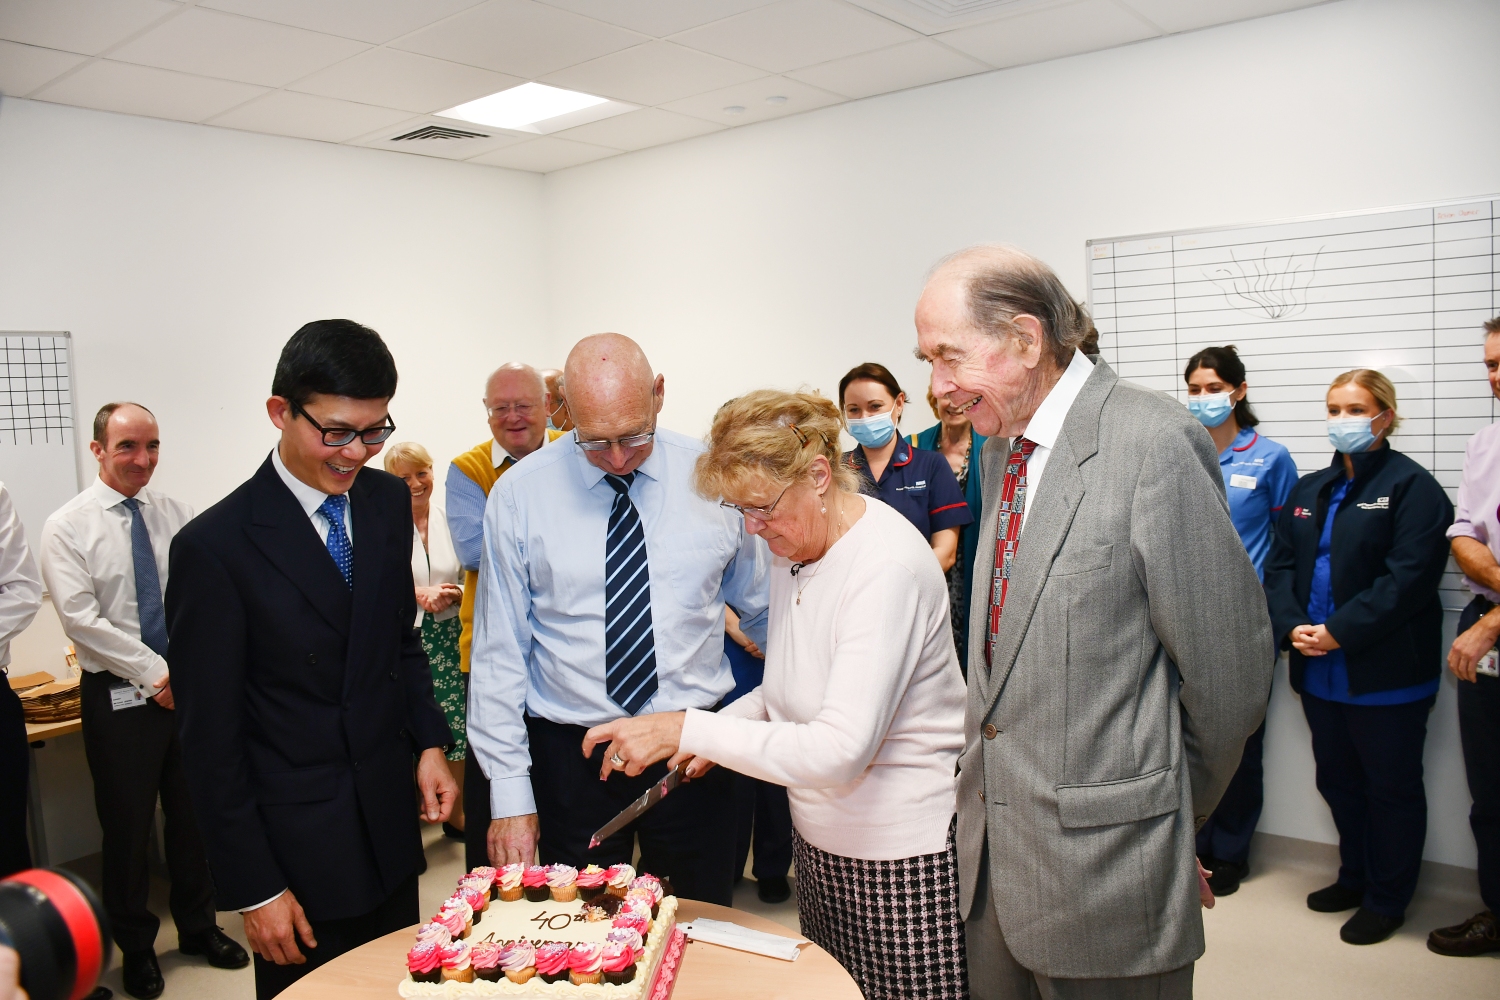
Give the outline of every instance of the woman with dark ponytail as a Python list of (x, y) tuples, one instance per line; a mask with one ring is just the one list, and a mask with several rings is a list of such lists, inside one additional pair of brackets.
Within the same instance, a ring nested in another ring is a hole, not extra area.
[[(1190, 412), (1207, 428), (1217, 450), (1232, 520), (1259, 576), (1264, 580), (1264, 564), (1271, 545), (1272, 527), (1298, 478), (1298, 470), (1287, 449), (1254, 430), (1259, 421), (1250, 406), (1245, 368), (1233, 345), (1204, 348), (1190, 358), (1184, 371)], [(1216, 810), (1197, 835), (1197, 851), (1203, 866), (1211, 872), (1209, 884), (1216, 896), (1233, 893), (1248, 874), (1249, 845), (1263, 806), (1262, 757), (1265, 723), (1247, 740), (1240, 766)]]

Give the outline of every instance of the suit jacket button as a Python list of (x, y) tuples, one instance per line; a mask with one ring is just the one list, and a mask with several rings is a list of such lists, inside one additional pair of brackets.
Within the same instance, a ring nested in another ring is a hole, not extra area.
[(981, 802), (985, 802), (985, 795), (982, 790), (977, 794)]
[(393, 671), (388, 675), (392, 681), (398, 681), (398, 676), (397, 672)]
[(312, 653), (309, 653), (307, 659), (308, 665), (315, 665), (317, 661), (316, 655)]
[(986, 740), (993, 740), (999, 732), (993, 724), (986, 724), (983, 729), (983, 735)]
[(357, 772), (361, 769), (361, 763), (355, 760), (354, 764), (354, 768)]

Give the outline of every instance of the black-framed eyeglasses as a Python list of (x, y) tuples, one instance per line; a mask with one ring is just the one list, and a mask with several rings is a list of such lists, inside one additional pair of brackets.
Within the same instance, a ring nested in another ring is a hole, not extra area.
[(586, 452), (603, 452), (608, 450), (616, 444), (625, 449), (633, 449), (643, 447), (651, 443), (654, 439), (655, 429), (639, 434), (620, 438), (615, 440), (604, 439), (600, 440), (591, 440), (577, 439), (576, 443), (579, 449)]
[(774, 515), (774, 510), (790, 488), (790, 483), (771, 504), (762, 507), (737, 505), (726, 501), (720, 501), (720, 506), (737, 512), (743, 516), (751, 516), (763, 522), (769, 522)]
[(388, 414), (384, 424), (359, 430), (343, 428), (324, 428), (299, 404), (289, 401), (293, 411), (299, 414), (321, 433), (323, 444), (329, 447), (345, 447), (359, 437), (365, 445), (376, 445), (384, 442), (394, 433), (396, 426)]

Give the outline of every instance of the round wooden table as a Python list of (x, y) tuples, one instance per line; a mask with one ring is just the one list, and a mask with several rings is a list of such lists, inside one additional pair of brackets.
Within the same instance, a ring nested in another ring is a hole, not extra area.
[[(787, 962), (702, 942), (691, 942), (685, 950), (671, 1000), (717, 1000), (740, 997), (785, 1000), (812, 998), (819, 1000), (861, 1000), (861, 993), (851, 977), (827, 952), (815, 945), (805, 946), (796, 962)], [(407, 975), (405, 957), (414, 940), (416, 925), (375, 940), (335, 959), (305, 976), (281, 995), (284, 1000), (392, 1000), (397, 997), (397, 983)], [(677, 921), (686, 922), (701, 917), (731, 921), (750, 928), (789, 937), (797, 936), (784, 926), (748, 912), (680, 898)]]

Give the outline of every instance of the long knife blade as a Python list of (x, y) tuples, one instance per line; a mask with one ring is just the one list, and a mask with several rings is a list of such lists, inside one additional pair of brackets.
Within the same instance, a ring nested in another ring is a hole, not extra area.
[(661, 801), (669, 792), (680, 784), (683, 778), (687, 764), (685, 762), (672, 771), (592, 835), (588, 849), (592, 849)]

